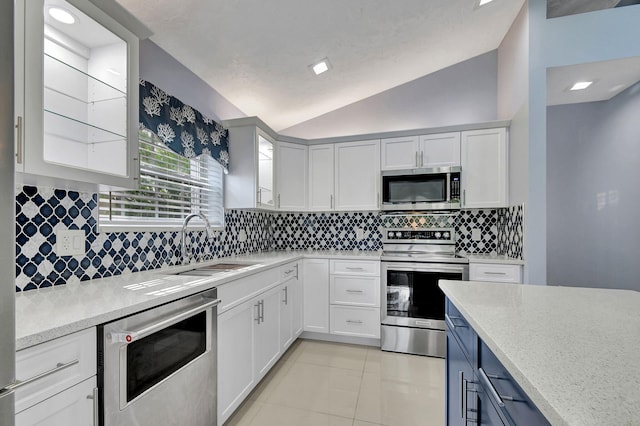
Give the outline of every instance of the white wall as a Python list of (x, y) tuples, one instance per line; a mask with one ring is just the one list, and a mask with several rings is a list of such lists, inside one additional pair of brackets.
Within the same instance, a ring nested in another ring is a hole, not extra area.
[(435, 127), (478, 122), (492, 121), (497, 119), (497, 51), (492, 51), (399, 86), (352, 104), (283, 130), (278, 133), (288, 136), (311, 139), (372, 133), (388, 131)]

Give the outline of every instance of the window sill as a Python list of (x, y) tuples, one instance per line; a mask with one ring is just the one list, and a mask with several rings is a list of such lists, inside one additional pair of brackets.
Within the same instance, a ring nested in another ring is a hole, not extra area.
[[(98, 233), (129, 232), (180, 232), (182, 228), (182, 225), (163, 225), (123, 224), (106, 224), (104, 225), (98, 225)], [(188, 231), (204, 231), (206, 227), (201, 224), (188, 225)], [(209, 231), (220, 231), (224, 230), (224, 226), (211, 226)]]

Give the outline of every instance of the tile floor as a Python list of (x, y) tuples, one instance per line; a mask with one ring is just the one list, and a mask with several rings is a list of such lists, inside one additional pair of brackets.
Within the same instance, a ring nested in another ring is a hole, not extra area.
[(298, 339), (224, 426), (371, 426), (379, 425), (392, 426), (414, 426), (444, 425), (444, 387), (445, 365), (442, 359), (383, 352), (377, 348)]

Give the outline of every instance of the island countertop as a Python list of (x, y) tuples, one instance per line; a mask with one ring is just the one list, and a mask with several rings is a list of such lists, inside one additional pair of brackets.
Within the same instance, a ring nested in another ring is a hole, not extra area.
[(494, 353), (552, 425), (640, 425), (640, 293), (634, 291), (552, 286), (520, 285), (498, 283), (443, 281), (439, 284), (445, 294), (460, 311), (484, 342)]

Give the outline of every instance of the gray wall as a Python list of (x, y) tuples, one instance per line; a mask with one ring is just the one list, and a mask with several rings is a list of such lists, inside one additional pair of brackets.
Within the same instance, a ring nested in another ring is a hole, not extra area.
[(246, 115), (209, 85), (150, 40), (142, 40), (140, 44), (140, 78), (150, 81), (167, 92), (211, 118), (218, 121), (235, 118), (246, 117)]
[(547, 222), (548, 226), (547, 245), (548, 284), (559, 285), (618, 288), (640, 290), (640, 261), (640, 232), (637, 227), (640, 216), (640, 100), (640, 83), (607, 101), (548, 107), (547, 112)]
[(495, 50), (449, 67), (310, 120), (280, 131), (281, 135), (310, 139), (372, 133), (388, 131), (435, 127), (497, 120), (497, 53)]

